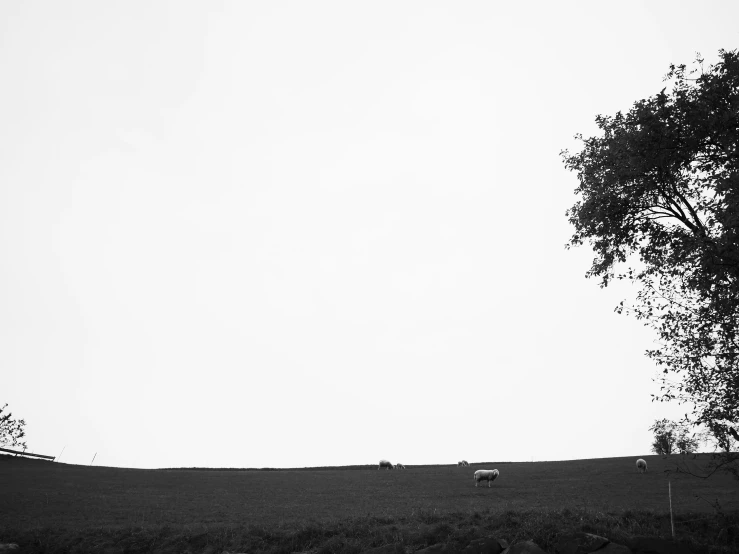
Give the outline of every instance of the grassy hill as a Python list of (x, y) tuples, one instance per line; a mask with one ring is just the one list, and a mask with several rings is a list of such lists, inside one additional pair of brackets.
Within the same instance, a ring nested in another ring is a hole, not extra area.
[[(698, 469), (708, 463), (707, 455), (694, 461), (645, 455), (650, 471), (643, 475), (635, 472), (635, 457), (528, 463), (489, 462), (465, 468), (454, 466), (408, 466), (406, 471), (379, 471), (375, 468), (310, 468), (268, 471), (175, 469), (149, 470), (80, 466), (2, 456), (0, 460), (0, 541), (33, 542), (50, 535), (63, 545), (75, 537), (96, 537), (113, 545), (121, 537), (141, 536), (145, 541), (179, 540), (189, 544), (187, 537), (198, 536), (208, 544), (244, 541), (255, 551), (253, 540), (259, 536), (264, 551), (280, 552), (279, 545), (297, 550), (304, 546), (297, 537), (302, 532), (307, 533), (309, 543), (351, 538), (352, 530), (365, 532), (335, 551), (355, 551), (394, 533), (403, 543), (417, 544), (439, 539), (454, 540), (455, 533), (479, 533), (496, 525), (511, 534), (530, 534), (547, 525), (574, 527), (606, 525), (604, 529), (664, 534), (668, 500), (668, 479), (672, 488), (672, 503), (679, 533), (692, 541), (699, 527), (718, 535), (725, 528), (723, 542), (730, 542), (728, 516), (739, 509), (739, 484), (724, 474), (703, 480), (683, 474), (665, 473), (684, 462)], [(474, 487), (473, 472), (483, 467), (500, 469), (500, 477), (490, 486)], [(551, 527), (547, 541), (559, 531)], [(711, 505), (722, 508), (724, 517)]]

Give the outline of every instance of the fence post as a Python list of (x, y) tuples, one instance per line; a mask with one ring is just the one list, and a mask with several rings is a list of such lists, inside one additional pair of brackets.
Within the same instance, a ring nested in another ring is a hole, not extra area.
[(672, 537), (673, 541), (675, 539), (674, 524), (672, 507), (671, 496), (671, 484), (669, 480), (668, 483), (668, 489), (669, 501), (670, 511), (671, 529)]

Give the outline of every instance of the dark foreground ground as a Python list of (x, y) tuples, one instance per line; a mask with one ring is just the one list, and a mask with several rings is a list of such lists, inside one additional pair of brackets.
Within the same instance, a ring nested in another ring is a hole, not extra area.
[[(408, 552), (439, 542), (461, 544), (480, 536), (494, 534), (511, 542), (533, 538), (540, 546), (551, 550), (559, 534), (578, 529), (598, 533), (615, 540), (635, 535), (670, 536), (668, 480), (671, 484), (676, 536), (698, 552), (739, 552), (739, 483), (723, 473), (704, 480), (682, 474), (664, 473), (681, 463), (698, 470), (708, 462), (708, 455), (695, 461), (648, 456), (649, 473), (636, 474), (633, 457), (557, 462), (473, 464), (469, 469), (450, 466), (409, 466), (406, 471), (379, 471), (375, 468), (256, 471), (148, 470), (78, 466), (0, 456), (0, 542), (17, 542), (25, 552), (221, 552), (225, 550), (244, 552), (353, 552), (388, 543), (402, 543)], [(491, 487), (475, 487), (472, 475), (480, 467), (500, 469), (500, 476)]]

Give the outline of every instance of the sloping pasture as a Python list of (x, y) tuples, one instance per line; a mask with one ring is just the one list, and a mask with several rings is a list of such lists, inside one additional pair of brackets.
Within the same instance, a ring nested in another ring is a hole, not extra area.
[[(468, 469), (454, 466), (409, 466), (406, 471), (380, 471), (373, 469), (304, 469), (269, 471), (143, 470), (69, 465), (7, 457), (0, 458), (0, 522), (3, 527), (17, 529), (62, 528), (66, 529), (178, 527), (245, 526), (283, 527), (298, 524), (329, 522), (352, 517), (406, 518), (419, 513), (489, 513), (538, 509), (584, 509), (613, 514), (629, 510), (668, 511), (668, 478), (672, 485), (673, 509), (676, 514), (714, 511), (709, 503), (718, 500), (724, 510), (739, 510), (739, 483), (722, 474), (704, 480), (682, 474), (667, 475), (664, 470), (673, 469), (680, 460), (698, 469), (709, 461), (707, 454), (695, 461), (645, 455), (650, 471), (643, 475), (635, 472), (635, 457), (554, 462), (473, 464)], [(483, 467), (500, 469), (500, 477), (490, 486), (474, 487), (473, 472)]]

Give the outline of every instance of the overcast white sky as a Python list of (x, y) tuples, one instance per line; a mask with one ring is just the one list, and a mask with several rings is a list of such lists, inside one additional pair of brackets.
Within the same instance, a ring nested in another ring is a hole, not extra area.
[(616, 304), (636, 292), (627, 285), (603, 290), (584, 276), (592, 256), (589, 249), (564, 250), (572, 230), (563, 212), (575, 202), (576, 175), (564, 171), (559, 150), (577, 148), (574, 133), (594, 134), (596, 113), (611, 114), (661, 90), (670, 63), (691, 63), (697, 50), (714, 63), (718, 49), (739, 47), (739, 2), (575, 2), (350, 2), (6, 1), (0, 7), (0, 401), (25, 420), (29, 449), (76, 463), (130, 467), (214, 466), (283, 467), (376, 463), (381, 457), (407, 464), (606, 457), (648, 453), (653, 419), (680, 416), (684, 408), (650, 403), (655, 369), (644, 354), (654, 337), (635, 320), (613, 313)]

